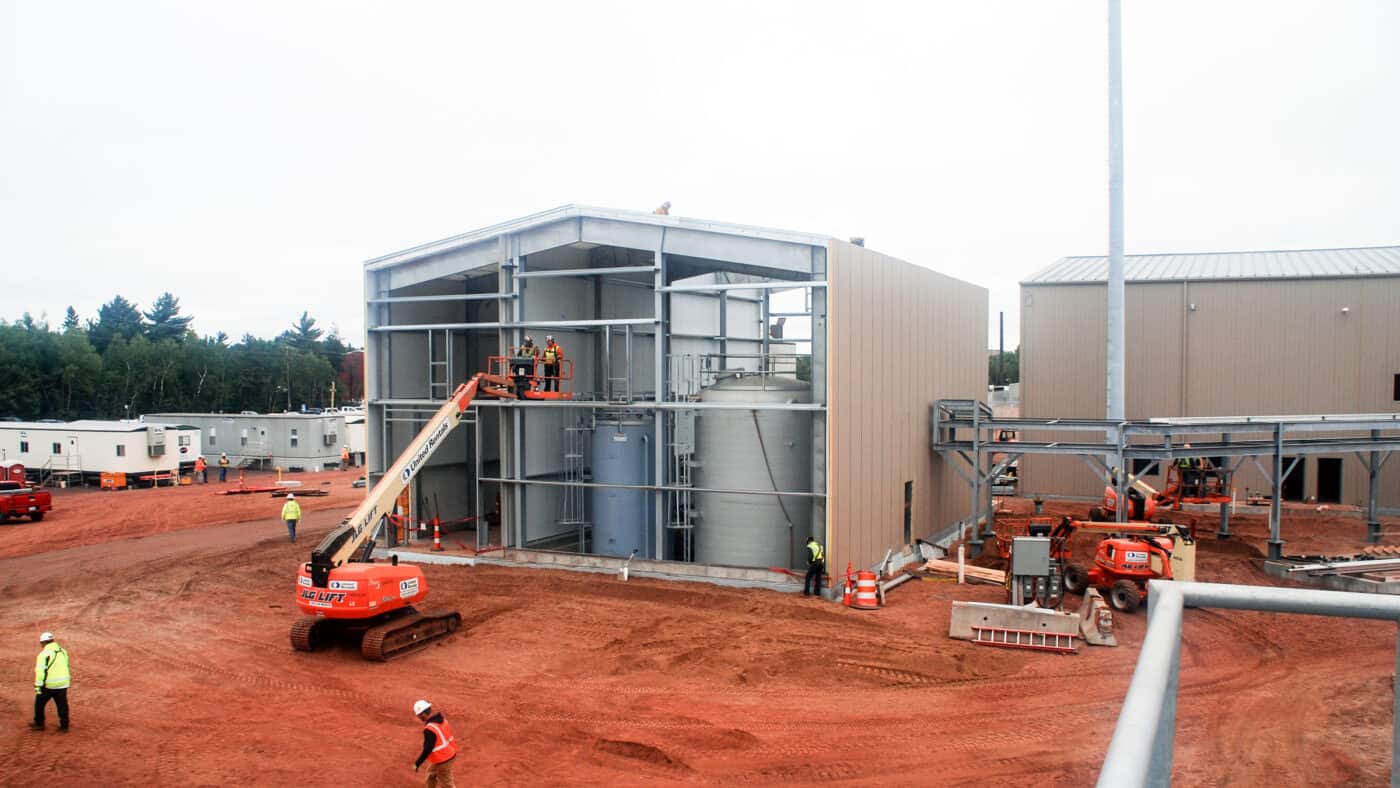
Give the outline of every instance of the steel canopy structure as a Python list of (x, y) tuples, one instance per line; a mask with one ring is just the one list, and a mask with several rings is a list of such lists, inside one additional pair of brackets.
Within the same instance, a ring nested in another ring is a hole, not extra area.
[[(1378, 543), (1381, 529), (1377, 518), (1377, 480), (1392, 451), (1400, 448), (1400, 413), (1217, 417), (1194, 417), (1115, 421), (1102, 419), (998, 418), (986, 404), (975, 400), (939, 400), (931, 407), (931, 449), (947, 456), (960, 458), (972, 471), (958, 470), (973, 488), (974, 507), (970, 519), (959, 525), (959, 532), (972, 524), (974, 541), (981, 541), (975, 524), (985, 516), (986, 534), (993, 527), (990, 482), (1020, 456), (1037, 454), (1079, 457), (1107, 483), (1115, 479), (1120, 501), (1129, 487), (1128, 474), (1114, 474), (1117, 468), (1131, 468), (1135, 459), (1163, 465), (1184, 457), (1229, 457), (1227, 470), (1233, 472), (1247, 459), (1254, 463), (1272, 486), (1268, 551), (1270, 559), (1282, 556), (1281, 515), (1282, 485), (1303, 455), (1355, 453), (1369, 472), (1368, 539)], [(1035, 440), (1036, 433), (1084, 433), (1084, 440)], [(1228, 537), (1228, 504), (1222, 504), (1220, 537)], [(1020, 435), (1015, 443), (995, 441), (994, 436), (1006, 430)], [(1262, 456), (1272, 460), (1268, 469), (1259, 461)], [(993, 464), (992, 454), (1004, 456)], [(1111, 467), (1103, 458), (1114, 458)]]

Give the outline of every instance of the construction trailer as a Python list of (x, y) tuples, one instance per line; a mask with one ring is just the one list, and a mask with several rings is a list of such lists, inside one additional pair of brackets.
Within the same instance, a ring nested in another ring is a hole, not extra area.
[[(1400, 246), (1343, 249), (1187, 254), (1130, 255), (1125, 260), (1127, 325), (1126, 415), (1128, 419), (1395, 413), (1400, 407)], [(1103, 418), (1105, 411), (1105, 257), (1069, 257), (1056, 262), (1021, 283), (1021, 413), (1028, 418)], [(1367, 506), (1370, 480), (1367, 452), (1285, 456), (1285, 467), (1301, 457), (1282, 483), (1284, 499)], [(1026, 456), (1020, 468), (1021, 493), (1101, 497), (1103, 480), (1087, 464), (1051, 456)], [(1248, 493), (1268, 493), (1273, 486), (1254, 463), (1246, 462), (1233, 478), (1240, 500)], [(1400, 472), (1391, 470), (1378, 479), (1381, 512), (1400, 512)], [(1159, 462), (1144, 479), (1162, 487), (1164, 470)], [(1076, 440), (1075, 435), (1046, 433), (1041, 440)], [(1151, 461), (1140, 457), (1133, 471), (1145, 470)]]
[[(523, 561), (538, 551), (640, 558), (705, 566), (800, 567), (809, 535), (827, 544), (830, 567), (865, 566), (958, 518), (971, 501), (966, 486), (927, 445), (929, 403), (941, 396), (979, 396), (986, 387), (986, 290), (866, 248), (825, 236), (679, 217), (570, 205), (377, 258), (365, 264), (368, 469), (373, 482), (459, 384), (512, 353), (528, 334), (541, 346), (551, 334), (563, 347), (562, 398), (547, 400), (479, 399), (415, 479), (408, 499), (410, 521), (437, 517), (469, 532), (453, 538), (471, 547), (500, 546)], [(413, 528), (392, 537), (413, 539)]]
[(87, 420), (68, 422), (0, 422), (0, 465), (24, 464), (29, 481), (41, 484), (97, 484), (102, 473), (125, 473), (131, 485), (138, 483), (141, 476), (191, 469), (201, 449), (201, 434), (199, 428), (177, 419), (147, 421), (121, 420), (117, 421)]
[(366, 417), (363, 411), (355, 412), (342, 411), (345, 422), (346, 445), (351, 453), (351, 461), (355, 467), (362, 467), (365, 462), (367, 448), (366, 427)]
[(263, 414), (244, 412), (239, 414), (183, 413), (154, 413), (142, 417), (148, 421), (174, 420), (197, 426), (203, 433), (203, 453), (207, 463), (215, 463), (222, 453), (227, 453), (234, 467), (255, 469), (316, 470), (338, 467), (341, 451), (347, 440), (346, 419), (343, 413), (316, 414), (291, 412)]

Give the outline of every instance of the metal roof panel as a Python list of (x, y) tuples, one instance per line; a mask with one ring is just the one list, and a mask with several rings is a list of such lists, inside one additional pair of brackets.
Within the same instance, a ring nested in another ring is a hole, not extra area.
[[(1135, 282), (1206, 280), (1236, 280), (1286, 279), (1376, 276), (1400, 276), (1400, 245), (1352, 248), (1127, 255), (1124, 259), (1125, 280)], [(1063, 258), (1023, 280), (1022, 285), (1103, 283), (1107, 278), (1107, 258), (1103, 256), (1074, 256)]]

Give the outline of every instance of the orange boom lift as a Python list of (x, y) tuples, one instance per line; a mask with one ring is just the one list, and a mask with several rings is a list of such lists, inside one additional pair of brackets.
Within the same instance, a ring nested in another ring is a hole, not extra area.
[(363, 656), (379, 662), (449, 634), (460, 625), (461, 615), (454, 611), (419, 612), (413, 607), (426, 597), (428, 588), (420, 567), (399, 564), (395, 556), (387, 563), (377, 563), (371, 559), (374, 544), (393, 511), (395, 502), (437, 448), (461, 422), (463, 414), (477, 395), (516, 399), (512, 379), (481, 372), (456, 389), (374, 487), (357, 509), (315, 547), (310, 561), (301, 565), (297, 578), (296, 603), (306, 616), (294, 624), (289, 635), (294, 648), (309, 652), (345, 634), (359, 634)]

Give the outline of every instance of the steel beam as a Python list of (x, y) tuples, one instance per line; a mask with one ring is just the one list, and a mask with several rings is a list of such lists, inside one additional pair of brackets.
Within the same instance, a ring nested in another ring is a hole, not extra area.
[(514, 293), (464, 293), (462, 294), (449, 294), (414, 296), (382, 297), (366, 299), (371, 304), (387, 304), (433, 302), (482, 301), (516, 298)]
[(621, 274), (655, 274), (655, 266), (619, 266), (617, 267), (593, 268), (547, 269), (519, 273), (520, 278), (546, 278), (602, 276)]
[(484, 477), (482, 481), (513, 485), (522, 487), (531, 485), (542, 486), (646, 490), (660, 493), (673, 492), (696, 492), (724, 494), (806, 498), (824, 499), (826, 494), (809, 491), (782, 491), (684, 487), (672, 485), (650, 484), (632, 484), (585, 482), (570, 482), (535, 479), (526, 479), (499, 477)]
[(707, 284), (696, 284), (665, 286), (661, 288), (662, 292), (672, 293), (679, 292), (690, 292), (695, 293), (728, 290), (783, 290), (827, 287), (827, 282), (820, 281), (785, 280), (783, 281), (766, 281), (743, 283)]

